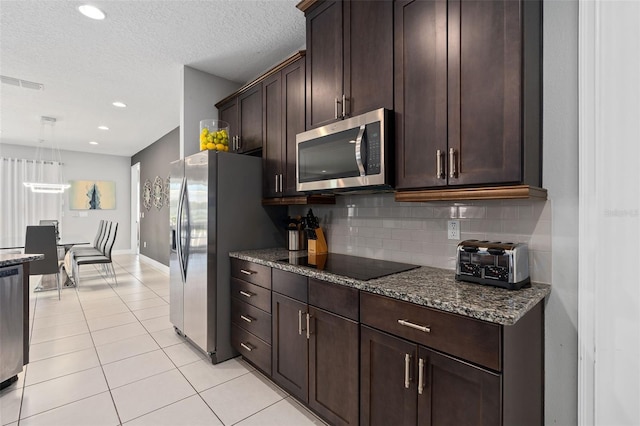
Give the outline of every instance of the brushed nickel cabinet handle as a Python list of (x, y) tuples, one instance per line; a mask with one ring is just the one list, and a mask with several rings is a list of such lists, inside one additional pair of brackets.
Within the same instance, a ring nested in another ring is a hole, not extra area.
[(306, 313), (306, 338), (309, 339), (310, 339), (310, 321), (311, 315), (308, 313)]
[(258, 272), (247, 270), (241, 269), (240, 272), (246, 275), (250, 275), (255, 274)]
[(300, 309), (298, 312), (298, 331), (299, 335), (302, 335), (302, 312)]
[(240, 343), (241, 347), (242, 347), (248, 351), (250, 352), (255, 348), (253, 348), (249, 345), (244, 343)]
[(436, 152), (436, 175), (437, 179), (444, 179), (445, 175), (443, 169), (443, 162), (444, 158), (443, 153), (439, 148)]
[(452, 178), (456, 178), (457, 176), (456, 163), (456, 153), (455, 149), (451, 148), (450, 147), (449, 154), (449, 177)]
[(248, 298), (252, 297), (254, 295), (251, 293), (247, 292), (240, 290), (242, 291), (239, 291), (240, 294)]
[(418, 376), (419, 374), (418, 381), (418, 392), (419, 394), (423, 394), (424, 386), (424, 366), (425, 362), (423, 358), (419, 358), (419, 367)]
[(340, 103), (338, 99), (339, 98), (335, 98), (335, 119), (338, 119), (338, 106)]
[(252, 323), (255, 319), (251, 317), (243, 315), (240, 315), (240, 318), (249, 323)]
[(419, 330), (426, 333), (430, 333), (430, 331), (431, 331), (429, 326), (424, 326), (413, 323), (403, 319), (398, 319), (398, 323), (401, 325), (418, 330)]
[(275, 191), (277, 194), (278, 190), (278, 174), (275, 174)]
[(346, 102), (347, 100), (345, 94), (343, 94), (342, 97), (342, 118), (344, 118), (347, 116), (346, 113)]
[(279, 176), (279, 180), (280, 192), (283, 192), (283, 174), (280, 174)]
[(240, 150), (241, 148), (241, 136), (238, 135), (237, 138), (237, 149)]
[(410, 364), (411, 358), (409, 354), (405, 354), (405, 369), (404, 382), (404, 386), (407, 390), (410, 386)]

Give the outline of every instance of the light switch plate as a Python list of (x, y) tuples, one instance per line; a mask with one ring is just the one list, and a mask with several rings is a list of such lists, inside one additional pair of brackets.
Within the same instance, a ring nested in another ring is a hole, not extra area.
[(449, 239), (456, 240), (460, 240), (460, 221), (458, 220), (450, 220), (447, 222), (448, 238)]

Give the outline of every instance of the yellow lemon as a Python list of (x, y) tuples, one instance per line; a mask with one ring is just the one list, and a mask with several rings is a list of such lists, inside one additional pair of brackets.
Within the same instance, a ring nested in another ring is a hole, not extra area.
[(206, 147), (208, 150), (212, 150), (215, 149), (215, 145), (212, 143), (207, 143)]
[(228, 146), (224, 146), (224, 151), (229, 151), (229, 147)]
[(215, 145), (216, 149), (216, 150), (221, 151), (223, 151), (225, 147), (223, 144), (219, 143)]

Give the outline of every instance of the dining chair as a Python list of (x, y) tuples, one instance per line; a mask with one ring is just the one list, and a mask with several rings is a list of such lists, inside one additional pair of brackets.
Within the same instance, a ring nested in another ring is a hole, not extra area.
[(103, 255), (104, 242), (106, 241), (107, 232), (108, 226), (110, 229), (110, 222), (101, 219), (92, 247), (81, 246), (73, 247), (69, 250), (72, 256), (88, 256)]
[(60, 300), (60, 291), (61, 287), (60, 283), (59, 266), (55, 228), (54, 226), (27, 226), (26, 232), (24, 254), (30, 254), (39, 253), (44, 254), (44, 259), (30, 262), (29, 275), (40, 275), (55, 274), (59, 300)]
[(111, 225), (111, 229), (105, 246), (103, 255), (73, 257), (73, 263), (74, 275), (76, 286), (76, 290), (79, 290), (80, 284), (80, 266), (85, 265), (103, 265), (105, 273), (108, 277), (111, 274), (117, 287), (117, 279), (114, 267), (112, 261), (112, 251), (116, 238), (118, 226), (118, 222), (113, 222)]

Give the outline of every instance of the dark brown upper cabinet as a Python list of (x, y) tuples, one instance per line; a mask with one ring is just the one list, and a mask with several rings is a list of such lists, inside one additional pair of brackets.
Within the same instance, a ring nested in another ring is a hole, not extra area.
[(306, 112), (306, 129), (312, 129), (345, 118), (380, 108), (393, 109), (393, 3), (389, 1), (358, 1), (344, 0), (338, 1), (315, 2), (309, 9), (303, 9), (306, 14), (307, 48), (306, 81), (307, 89)]
[(262, 148), (262, 113), (262, 84), (258, 83), (249, 87), (242, 91), (231, 96), (216, 104), (219, 112), (219, 119), (228, 122), (230, 127), (229, 149), (234, 152), (241, 153), (250, 153), (258, 151)]
[(410, 1), (400, 0), (394, 3), (395, 60), (396, 166), (397, 189), (437, 188), (446, 186), (541, 185), (541, 150), (540, 117), (541, 95), (541, 5), (539, 1), (487, 0), (448, 0)]
[(305, 131), (305, 61), (304, 56), (300, 56), (295, 61), (278, 72), (264, 80), (262, 87), (263, 93), (263, 133), (264, 137), (263, 148), (263, 196), (267, 198), (302, 195), (296, 191), (296, 134)]

